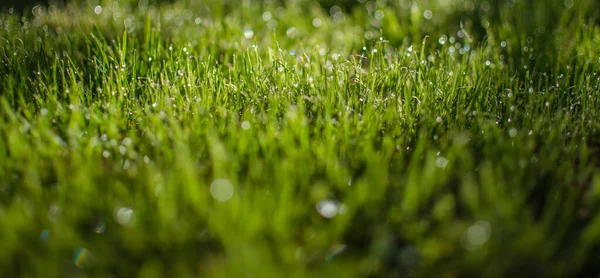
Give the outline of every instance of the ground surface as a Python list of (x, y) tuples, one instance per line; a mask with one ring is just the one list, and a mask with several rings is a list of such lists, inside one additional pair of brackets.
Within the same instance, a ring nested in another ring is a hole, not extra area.
[(0, 267), (3, 277), (418, 277), (567, 277), (596, 275), (600, 253), (600, 215), (597, 211), (600, 194), (600, 27), (596, 19), (600, 10), (596, 1), (420, 1), (317, 3), (301, 0), (259, 2), (249, 0), (161, 3), (89, 2), (0, 12)]

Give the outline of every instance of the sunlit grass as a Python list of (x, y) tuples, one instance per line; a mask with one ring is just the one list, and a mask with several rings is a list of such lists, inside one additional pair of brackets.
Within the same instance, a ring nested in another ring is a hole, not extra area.
[(587, 276), (598, 271), (597, 260), (600, 249), (600, 215), (596, 214), (600, 197), (600, 97), (600, 27), (596, 24), (599, 8), (592, 1), (417, 1), (349, 3), (337, 6), (306, 1), (226, 2), (142, 4), (92, 1), (61, 7), (37, 7), (20, 15), (14, 9), (0, 14), (0, 267), (6, 277), (25, 276), (54, 277), (247, 277), (350, 277)]

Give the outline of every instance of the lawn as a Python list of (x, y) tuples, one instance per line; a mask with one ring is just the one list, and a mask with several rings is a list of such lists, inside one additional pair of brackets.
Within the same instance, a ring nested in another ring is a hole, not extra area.
[(0, 10), (0, 277), (595, 277), (600, 271), (600, 5), (597, 1), (475, 0), (313, 1), (309, 0), (101, 1), (92, 0)]

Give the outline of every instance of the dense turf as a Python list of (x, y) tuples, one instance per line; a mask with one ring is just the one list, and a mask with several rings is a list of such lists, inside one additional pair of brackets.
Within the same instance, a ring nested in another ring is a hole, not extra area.
[(596, 275), (600, 253), (600, 117), (600, 27), (596, 20), (600, 8), (594, 1), (397, 1), (318, 3), (303, 0), (226, 2), (216, 1), (151, 4), (102, 1), (20, 11), (6, 9), (0, 16), (0, 268), (2, 277), (392, 277), (397, 276), (440, 277), (566, 277)]

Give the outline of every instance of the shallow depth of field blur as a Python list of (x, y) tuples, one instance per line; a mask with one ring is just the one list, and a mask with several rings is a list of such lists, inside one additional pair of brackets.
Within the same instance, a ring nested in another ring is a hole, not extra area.
[(592, 0), (340, 0), (68, 1), (0, 3), (0, 277), (596, 277), (600, 270), (600, 2)]

